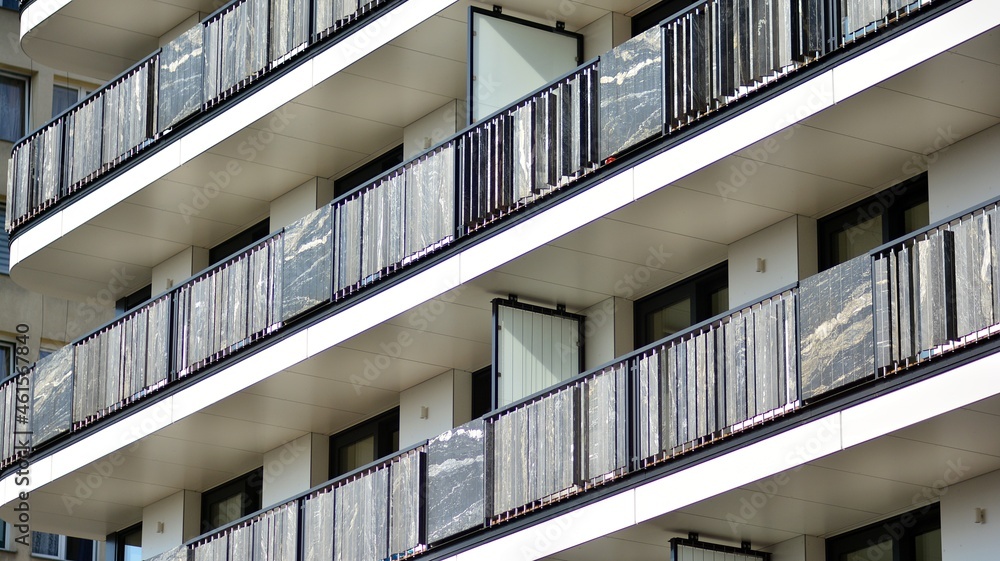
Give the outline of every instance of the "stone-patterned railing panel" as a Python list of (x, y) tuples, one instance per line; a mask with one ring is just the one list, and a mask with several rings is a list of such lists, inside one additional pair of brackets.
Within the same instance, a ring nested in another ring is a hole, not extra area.
[(429, 441), (427, 448), (427, 479), (426, 518), (427, 540), (430, 545), (449, 537), (483, 526), (487, 517), (486, 490), (486, 430), (484, 420), (478, 419), (450, 430)]
[[(175, 303), (174, 366), (178, 375), (182, 377), (210, 362), (215, 362), (278, 328), (282, 321), (284, 269), (288, 265), (282, 257), (283, 234), (278, 233), (183, 285), (171, 294)], [(295, 233), (307, 229), (306, 220), (288, 228)], [(293, 260), (292, 269), (305, 262), (310, 254)]]
[(75, 365), (73, 378), (72, 419), (74, 423), (89, 423), (166, 384), (169, 375), (170, 299), (169, 295), (154, 300), (70, 347)]
[(896, 19), (931, 3), (934, 0), (839, 0), (841, 17), (841, 45), (859, 39)]
[(625, 42), (602, 56), (600, 67), (599, 108), (600, 136), (599, 159), (602, 161), (661, 133), (663, 129), (663, 47), (662, 42), (663, 30), (662, 26), (656, 26)]
[(555, 500), (580, 489), (579, 405), (578, 388), (575, 384), (504, 412), (489, 421), (488, 425), (492, 474), (493, 516), (498, 518), (517, 514), (519, 510)]
[(802, 375), (802, 399), (809, 399), (873, 375), (875, 371), (874, 354), (872, 287), (872, 259), (866, 254), (800, 281), (800, 348)]
[(73, 347), (68, 345), (37, 362), (32, 372), (31, 429), (31, 442), (32, 446), (44, 443), (71, 430), (72, 422), (74, 359)]
[(744, 308), (720, 320), (673, 337), (636, 358), (639, 397), (638, 456), (645, 463), (659, 461), (735, 430), (739, 430), (797, 408), (799, 401), (799, 379), (797, 325), (797, 292), (790, 290)]
[(749, 93), (821, 55), (824, 50), (823, 7), (820, 1), (776, 0), (765, 4), (748, 0), (712, 0), (699, 5), (664, 28), (668, 111), (667, 126), (672, 129), (684, 125)]
[(204, 100), (204, 27), (200, 25), (190, 29), (163, 47), (160, 57), (157, 97), (157, 123), (156, 130), (158, 134), (168, 130), (186, 118), (200, 111)]
[(30, 431), (30, 419), (32, 414), (31, 399), (32, 401), (31, 387), (33, 375), (29, 370), (9, 378), (0, 384), (0, 448), (0, 468), (6, 468), (28, 453), (31, 445), (30, 435), (26, 434)]
[(205, 83), (204, 99), (208, 105), (212, 105), (230, 96), (262, 73), (268, 63), (268, 43), (269, 7), (268, 0), (239, 0), (205, 22)]
[(538, 93), (487, 119), (461, 135), (458, 144), (458, 183), (461, 231), (467, 233), (480, 228), (589, 173), (597, 167), (598, 131), (597, 99), (598, 65), (592, 64), (579, 69), (571, 75), (547, 87)]

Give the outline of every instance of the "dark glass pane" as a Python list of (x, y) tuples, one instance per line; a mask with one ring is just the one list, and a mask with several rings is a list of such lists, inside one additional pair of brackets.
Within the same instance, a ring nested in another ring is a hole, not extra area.
[(903, 211), (904, 212), (904, 234), (912, 232), (929, 225), (929, 204), (926, 200)]
[(374, 435), (370, 435), (342, 447), (339, 451), (339, 473), (346, 473), (369, 463), (375, 460), (375, 439)]
[(648, 315), (648, 334), (650, 340), (657, 340), (687, 328), (691, 325), (691, 312), (692, 300), (687, 298), (666, 306)]
[(25, 131), (25, 104), (27, 96), (27, 82), (23, 79), (0, 75), (0, 139), (13, 142), (21, 138)]
[(94, 542), (90, 540), (71, 537), (66, 537), (66, 559), (69, 561), (94, 561)]
[(711, 298), (711, 312), (709, 317), (713, 317), (723, 313), (729, 310), (729, 294), (728, 285), (712, 293)]
[(53, 118), (60, 114), (67, 109), (75, 104), (78, 100), (79, 93), (77, 89), (58, 85), (54, 85), (53, 89), (52, 104), (52, 116)]
[(855, 257), (862, 255), (884, 243), (883, 238), (883, 229), (882, 225), (883, 217), (880, 215), (860, 222), (835, 234), (836, 259), (838, 264), (845, 262)]
[(242, 517), (243, 513), (242, 507), (245, 495), (242, 491), (212, 503), (209, 507), (209, 520), (213, 527), (218, 527), (234, 521)]
[(941, 540), (941, 530), (938, 528), (919, 535), (915, 536), (915, 561), (942, 561), (943, 558)]
[(12, 371), (13, 353), (14, 349), (13, 346), (6, 344), (0, 344), (0, 380), (5, 379), (11, 375)]
[(868, 545), (857, 550), (841, 554), (836, 561), (870, 561), (873, 559), (893, 559), (893, 542), (891, 537), (887, 535), (882, 535), (878, 541), (871, 540)]

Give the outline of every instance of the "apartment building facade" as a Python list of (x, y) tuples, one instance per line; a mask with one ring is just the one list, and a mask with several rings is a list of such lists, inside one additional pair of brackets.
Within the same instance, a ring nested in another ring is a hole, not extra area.
[(33, 0), (20, 5), (19, 45), (37, 64), (109, 81), (12, 145), (6, 198), (11, 280), (40, 294), (79, 301), (99, 297), (113, 274), (135, 280), (135, 290), (117, 297), (119, 315), (1, 383), (0, 516), (24, 529), (102, 541), (105, 558), (231, 561), (341, 559), (635, 559), (916, 560), (992, 558), (1000, 450), (989, 436), (1000, 423), (994, 336), (1000, 319), (1000, 248), (992, 152), (1000, 145), (1000, 6), (988, 0), (765, 0), (538, 2), (279, 0), (199, 1)]

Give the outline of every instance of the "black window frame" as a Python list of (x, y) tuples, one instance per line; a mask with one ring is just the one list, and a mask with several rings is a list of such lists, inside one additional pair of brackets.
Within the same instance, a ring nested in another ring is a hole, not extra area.
[(241, 512), (237, 519), (262, 509), (263, 467), (259, 467), (202, 493), (201, 508), (201, 518), (200, 522), (202, 533), (207, 533), (224, 525), (214, 525), (209, 518), (211, 506), (227, 499), (238, 493), (242, 494)]
[(151, 299), (152, 295), (152, 285), (148, 284), (134, 292), (121, 298), (116, 301), (116, 316), (120, 317)]
[(339, 197), (356, 189), (377, 178), (392, 169), (403, 163), (404, 145), (400, 144), (397, 146), (389, 149), (367, 162), (334, 180), (334, 198)]
[[(399, 413), (399, 406), (330, 436), (329, 454), (329, 477), (332, 479), (350, 472), (354, 468), (344, 470), (340, 469), (340, 450), (369, 436), (374, 436), (374, 443), (375, 461), (390, 455), (398, 451)], [(393, 442), (393, 432), (397, 433), (396, 442)]]
[(236, 234), (233, 236), (209, 249), (208, 267), (211, 267), (223, 261), (237, 252), (269, 236), (270, 234), (270, 218), (268, 217)]
[(729, 288), (728, 261), (723, 262), (668, 286), (650, 295), (635, 301), (633, 317), (634, 321), (634, 343), (637, 350), (659, 339), (649, 339), (648, 316), (672, 304), (688, 298), (692, 300), (690, 327), (717, 315), (712, 309), (712, 295), (722, 288)]
[[(15, 360), (17, 344), (13, 342), (5, 340), (0, 340), (0, 348), (5, 349), (5, 352), (0, 352), (0, 360), (6, 362), (6, 365), (0, 364), (0, 368), (4, 368), (0, 372), (0, 381), (6, 380), (14, 374), (16, 366), (16, 358)], [(6, 359), (2, 356), (6, 354)]]
[[(126, 537), (138, 533), (140, 540), (140, 548), (141, 546), (142, 522), (140, 522), (116, 532), (106, 539), (106, 547), (113, 550), (113, 557), (108, 561), (125, 561), (125, 557)], [(109, 551), (107, 557), (111, 556), (112, 551)]]
[(893, 517), (826, 539), (826, 560), (836, 561), (843, 555), (885, 542), (882, 538), (887, 538), (893, 543), (891, 555), (879, 557), (887, 561), (913, 561), (915, 557), (915, 538), (929, 531), (941, 530), (940, 503), (935, 502)]
[(837, 265), (837, 246), (835, 242), (836, 235), (877, 216), (882, 216), (882, 244), (887, 243), (908, 234), (905, 228), (905, 212), (928, 201), (928, 181), (926, 172), (896, 184), (847, 207), (820, 218), (817, 223), (819, 271), (823, 271)]
[[(0, 76), (24, 82), (24, 89), (22, 101), (22, 121), (20, 131), (15, 138), (7, 138), (0, 134), (0, 140), (14, 143), (24, 137), (27, 132), (29, 126), (30, 112), (31, 84), (31, 76), (12, 71), (0, 70)], [(4, 131), (0, 126), (0, 133)]]

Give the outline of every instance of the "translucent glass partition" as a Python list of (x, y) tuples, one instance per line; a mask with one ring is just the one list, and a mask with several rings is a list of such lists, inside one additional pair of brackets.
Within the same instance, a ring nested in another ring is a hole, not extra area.
[(583, 317), (562, 311), (521, 304), (514, 301), (497, 299), (492, 302), (496, 335), (493, 377), (496, 384), (497, 405), (504, 406), (543, 390), (580, 373), (581, 369), (582, 345), (581, 333)]

